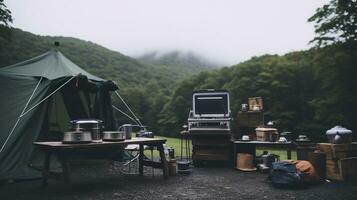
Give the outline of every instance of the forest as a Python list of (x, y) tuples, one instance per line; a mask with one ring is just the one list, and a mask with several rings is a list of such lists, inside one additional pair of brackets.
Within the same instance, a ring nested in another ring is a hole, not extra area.
[[(311, 40), (312, 47), (307, 50), (288, 53), (284, 55), (267, 55), (259, 56), (229, 67), (216, 68), (214, 64), (206, 63), (192, 55), (184, 57), (177, 56), (175, 52), (159, 58), (149, 54), (136, 59), (124, 55), (118, 52), (112, 51), (94, 43), (73, 38), (61, 37), (40, 36), (2, 25), (2, 29), (11, 29), (9, 34), (0, 34), (0, 67), (9, 65), (43, 53), (49, 49), (54, 41), (59, 41), (62, 45), (58, 48), (75, 63), (94, 74), (118, 82), (121, 94), (144, 124), (149, 126), (155, 134), (177, 136), (182, 125), (186, 124), (189, 110), (191, 109), (191, 96), (193, 91), (197, 89), (225, 89), (229, 91), (231, 99), (231, 106), (233, 118), (233, 132), (238, 119), (236, 117), (242, 103), (247, 103), (248, 97), (262, 96), (264, 103), (266, 121), (274, 121), (279, 131), (291, 131), (297, 134), (305, 134), (315, 140), (323, 140), (326, 130), (336, 125), (342, 125), (356, 133), (357, 129), (356, 116), (357, 106), (357, 1), (345, 1), (331, 0), (329, 4), (317, 9), (316, 13), (307, 20), (315, 25), (315, 37)], [(119, 122), (124, 123), (128, 121), (118, 114)], [(119, 107), (123, 107), (119, 102), (115, 102)]]

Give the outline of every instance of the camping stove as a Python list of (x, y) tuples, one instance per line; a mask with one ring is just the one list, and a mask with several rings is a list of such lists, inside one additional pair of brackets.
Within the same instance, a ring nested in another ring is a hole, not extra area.
[(188, 131), (191, 138), (193, 147), (192, 158), (195, 165), (205, 160), (214, 161), (220, 160), (223, 161), (228, 161), (230, 158), (230, 140), (231, 136), (230, 121), (231, 121), (230, 114), (230, 110), (229, 93), (224, 90), (202, 90), (194, 92), (192, 101), (193, 109), (190, 111), (188, 119)]
[(229, 93), (223, 90), (219, 91), (215, 90), (205, 90), (201, 91), (195, 91), (193, 94), (193, 110), (190, 111), (188, 121), (188, 128), (190, 135), (207, 135), (226, 134), (230, 134), (230, 122), (231, 120), (230, 116)]

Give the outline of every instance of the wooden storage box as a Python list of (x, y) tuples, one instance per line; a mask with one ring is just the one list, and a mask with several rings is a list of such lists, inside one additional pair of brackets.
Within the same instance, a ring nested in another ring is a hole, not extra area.
[(259, 141), (276, 141), (278, 136), (278, 134), (277, 129), (273, 128), (257, 128), (255, 129), (256, 131), (256, 140)]
[(230, 141), (228, 137), (226, 138), (207, 138), (193, 139), (192, 141), (192, 145), (196, 146), (228, 146), (230, 145)]
[(248, 97), (249, 110), (254, 111), (262, 111), (263, 109), (263, 101), (261, 97), (250, 97), (249, 99)]
[(264, 125), (264, 121), (263, 112), (257, 111), (256, 112), (252, 111), (248, 111), (246, 112), (238, 112), (238, 126), (241, 127), (254, 127), (254, 128), (259, 126)]
[(194, 147), (193, 152), (193, 160), (198, 160), (217, 161), (226, 161), (230, 159), (230, 150), (227, 148), (221, 148), (215, 147), (217, 148), (201, 147)]
[(343, 144), (321, 143), (317, 143), (317, 149), (321, 151), (326, 154), (326, 176), (328, 179), (339, 180), (357, 179), (357, 143), (354, 142), (350, 144)]
[(317, 149), (325, 153), (326, 155), (326, 159), (342, 159), (348, 157), (357, 157), (357, 142), (354, 142), (350, 144), (342, 144), (322, 143), (318, 143), (317, 145)]
[(342, 181), (343, 180), (357, 180), (357, 157), (347, 157), (349, 158), (337, 159), (338, 160), (331, 159), (327, 159), (326, 162), (326, 177), (329, 179), (338, 180)]

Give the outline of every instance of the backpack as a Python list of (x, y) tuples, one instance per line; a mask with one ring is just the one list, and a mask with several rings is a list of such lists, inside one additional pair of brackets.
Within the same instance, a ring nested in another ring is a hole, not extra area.
[(298, 171), (294, 163), (287, 161), (279, 161), (281, 162), (276, 162), (272, 164), (271, 170), (269, 174), (269, 179), (273, 185), (273, 186), (277, 187), (286, 188), (300, 188), (304, 186), (304, 174)]

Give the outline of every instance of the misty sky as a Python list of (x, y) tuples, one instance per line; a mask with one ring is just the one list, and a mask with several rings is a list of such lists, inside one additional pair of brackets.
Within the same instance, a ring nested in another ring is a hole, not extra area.
[(329, 1), (327, 0), (174, 0), (103, 0), (99, 1), (83, 0), (5, 0), (5, 3), (12, 12), (14, 20), (14, 26), (39, 35), (64, 36), (69, 36), (91, 41), (130, 56), (136, 56), (149, 51), (158, 50), (164, 51), (171, 50), (190, 50), (223, 64), (231, 65), (248, 59), (253, 56), (265, 54), (282, 54), (296, 50), (303, 50), (309, 48), (308, 42), (314, 37), (314, 31), (313, 24), (307, 22), (308, 17), (312, 15), (317, 8)]

